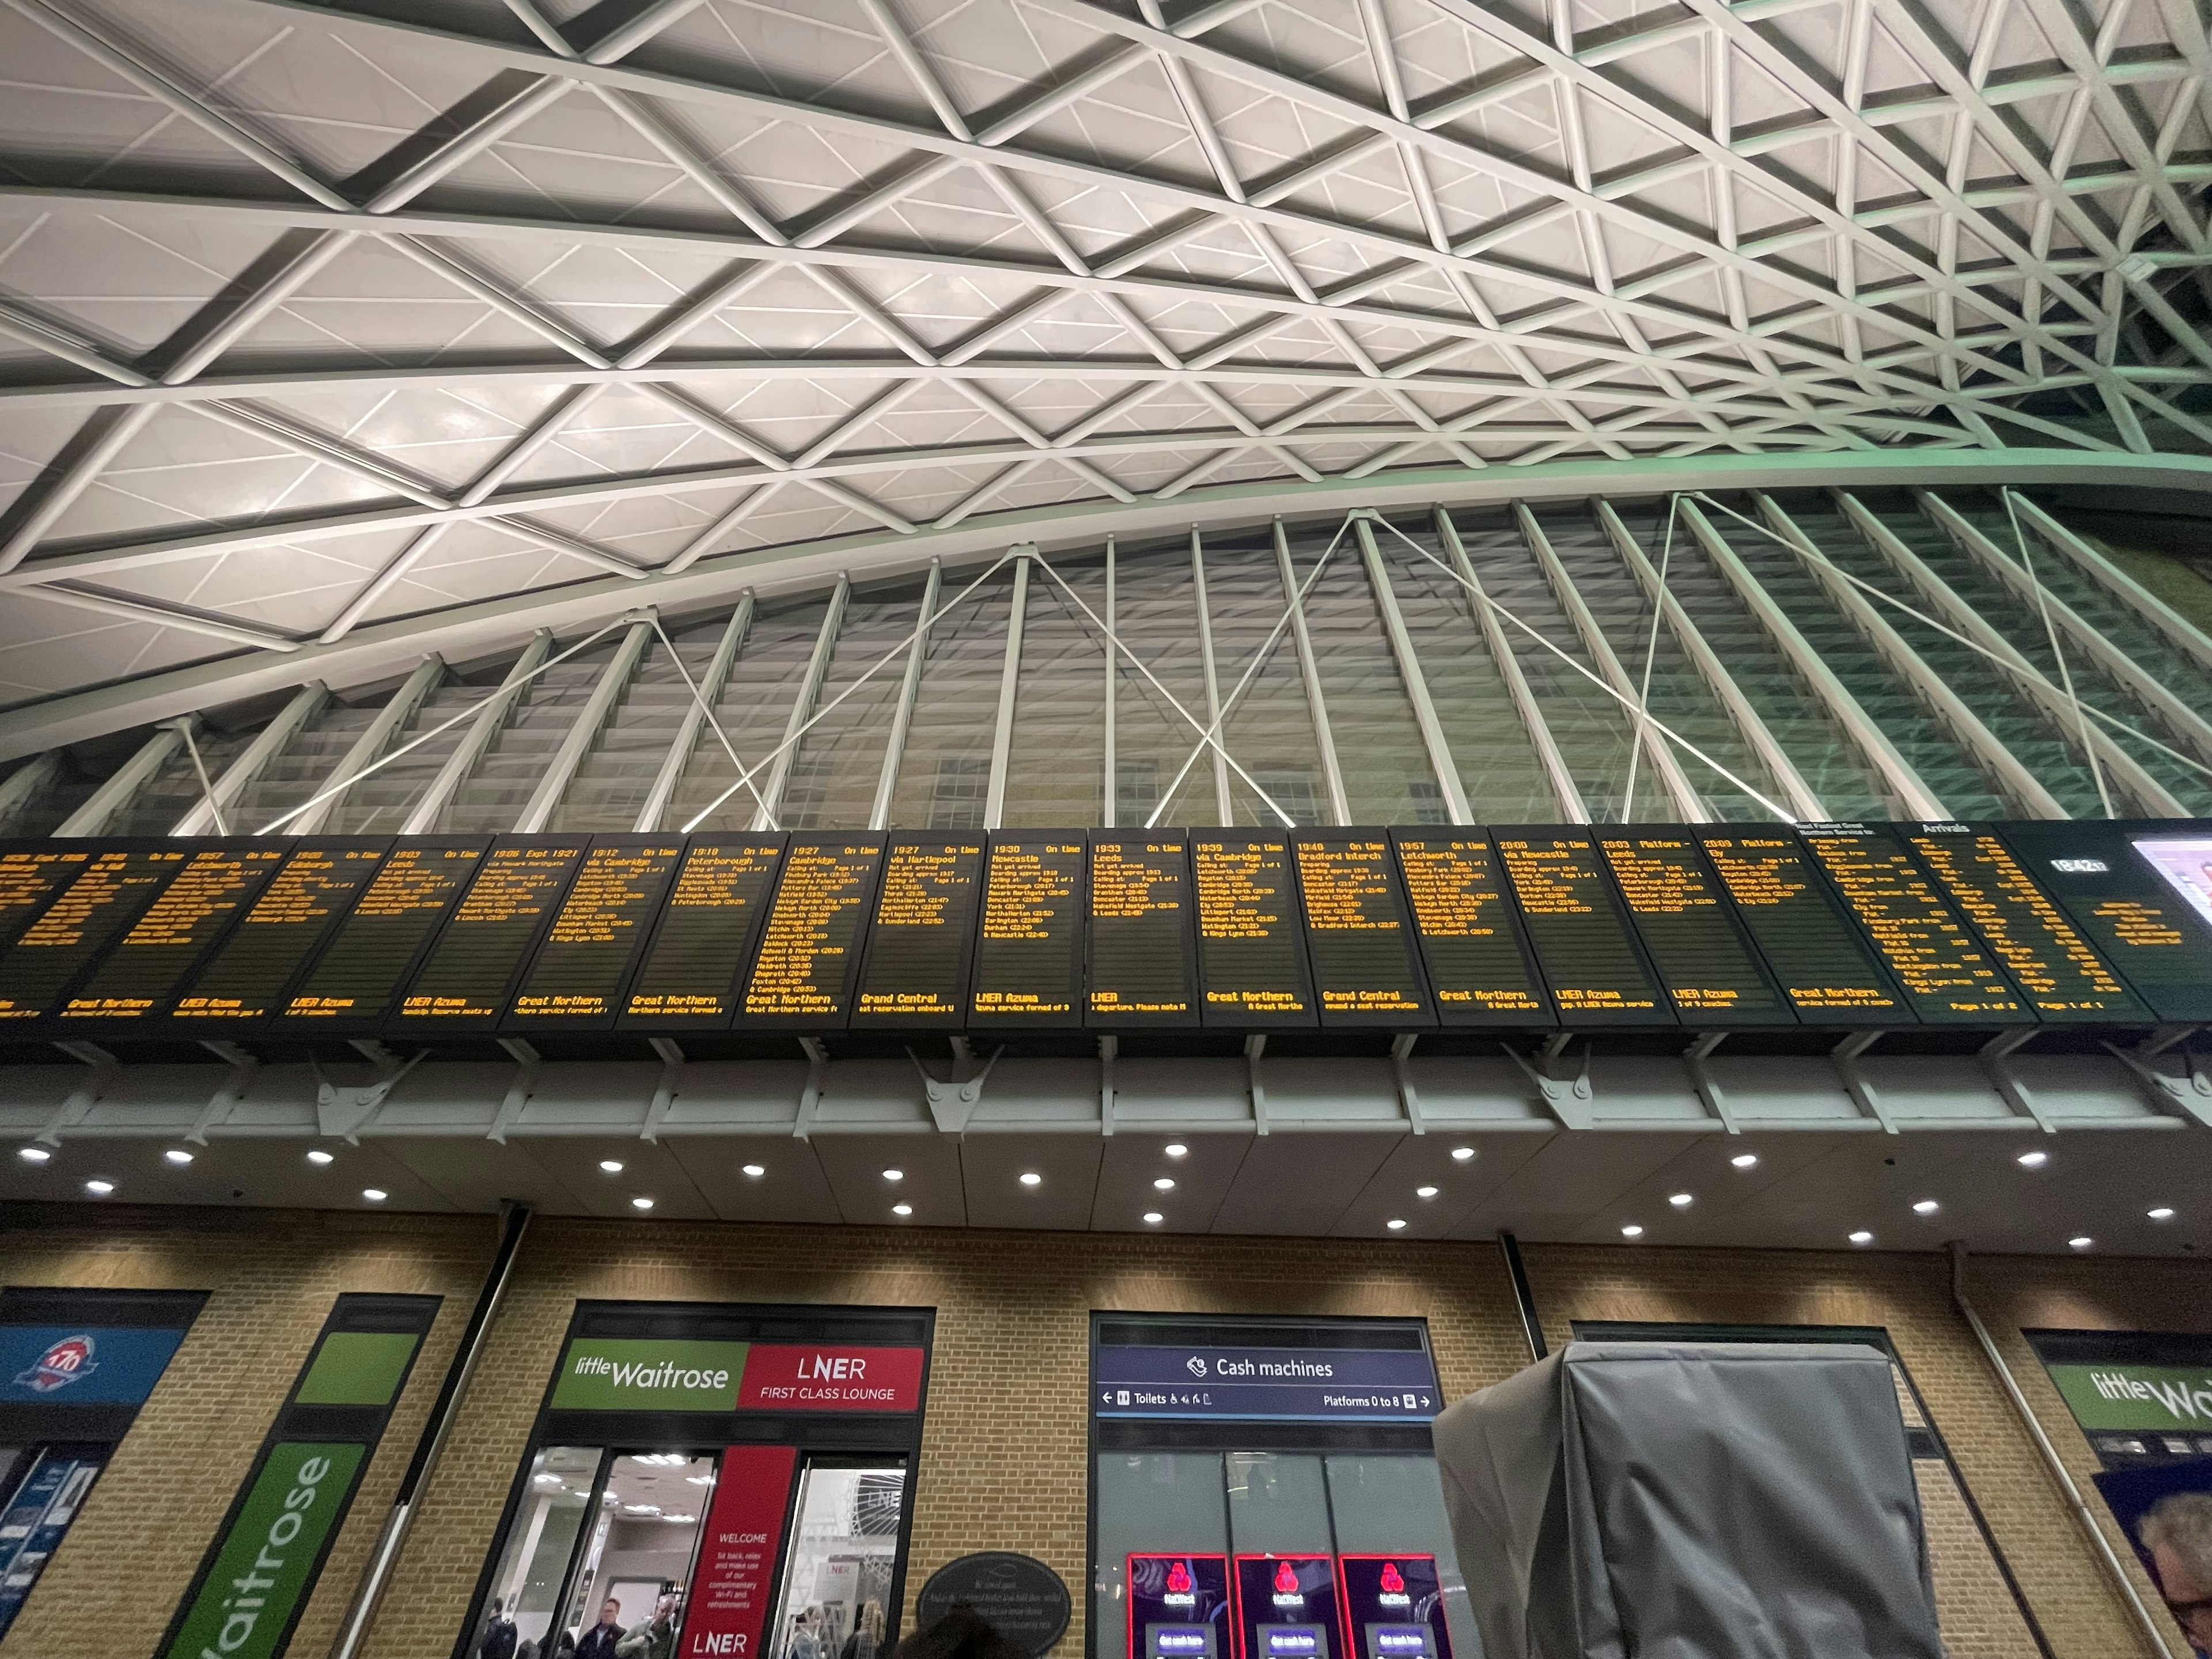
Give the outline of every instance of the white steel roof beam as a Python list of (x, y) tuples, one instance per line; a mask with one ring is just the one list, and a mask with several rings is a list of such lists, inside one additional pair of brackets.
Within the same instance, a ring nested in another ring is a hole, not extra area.
[(404, 683), (395, 690), (339, 760), (319, 782), (311, 804), (291, 819), (285, 828), (288, 834), (302, 836), (322, 834), (344, 799), (344, 790), (323, 793), (351, 779), (381, 758), (392, 740), (445, 677), (446, 663), (436, 653), (427, 654)]
[(548, 829), (579, 769), (630, 683), (653, 635), (654, 623), (649, 614), (631, 623), (562, 738), (528, 800), (512, 826), (515, 833), (535, 833)]

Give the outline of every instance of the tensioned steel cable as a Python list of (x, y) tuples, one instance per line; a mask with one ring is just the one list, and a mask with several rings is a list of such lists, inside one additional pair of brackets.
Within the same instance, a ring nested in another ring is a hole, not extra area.
[(2117, 817), (2100, 763), (2091, 742), (2087, 717), (2081, 700), (2075, 693), (2069, 668), (2061, 649), (2055, 623), (2048, 607), (2045, 591), (2035, 570), (2017, 513), (2014, 492), (2007, 487), (2000, 489), (2024, 569), (2027, 576), (2061, 680), (2063, 690), (2074, 708), (2084, 750), (2088, 754), (2090, 764), (2108, 820)]
[(1634, 793), (1644, 734), (1650, 722), (1649, 702), (1664, 603), (1674, 538), (1680, 497), (1679, 491), (1670, 495), (1657, 580), (1660, 596), (1654, 596), (1651, 623), (1638, 696), (1636, 739), (1632, 744), (1621, 812), (1623, 821), (1632, 820)]
[(228, 832), (215, 789), (192, 734), (191, 721), (188, 719), (177, 721), (174, 726), (184, 743), (218, 835), (228, 836)]

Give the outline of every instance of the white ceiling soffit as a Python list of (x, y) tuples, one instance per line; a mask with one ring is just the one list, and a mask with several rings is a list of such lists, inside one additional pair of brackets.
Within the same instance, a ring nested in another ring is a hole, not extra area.
[(2091, 471), (2212, 445), (2202, 397), (2212, 47), (2182, 0), (1559, 1), (1546, 9), (1457, 0), (0, 0), (0, 702), (23, 704), (222, 659), (268, 674), (362, 634), (395, 662), (410, 638), (514, 637), (516, 599), (577, 586), (596, 613), (738, 585), (749, 552), (830, 544), (892, 565), (934, 540), (1187, 519), (1297, 490), (1557, 489), (1531, 467), (1590, 463), (1583, 488), (1667, 487), (1669, 466), (1986, 459), (2009, 444)]

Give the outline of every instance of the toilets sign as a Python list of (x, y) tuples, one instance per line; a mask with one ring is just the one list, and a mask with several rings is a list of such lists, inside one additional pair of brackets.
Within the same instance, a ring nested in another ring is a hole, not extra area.
[(909, 1413), (920, 1409), (924, 1349), (827, 1344), (777, 1345), (703, 1340), (577, 1338), (568, 1344), (550, 1403), (554, 1410), (724, 1413), (733, 1411)]

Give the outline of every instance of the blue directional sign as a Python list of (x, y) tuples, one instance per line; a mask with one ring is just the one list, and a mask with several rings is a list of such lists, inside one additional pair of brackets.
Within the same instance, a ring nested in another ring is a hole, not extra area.
[(1094, 1349), (1093, 1409), (1098, 1418), (1231, 1419), (1321, 1421), (1428, 1421), (1443, 1406), (1432, 1359), (1425, 1348), (1267, 1347), (1201, 1347), (1100, 1345)]

